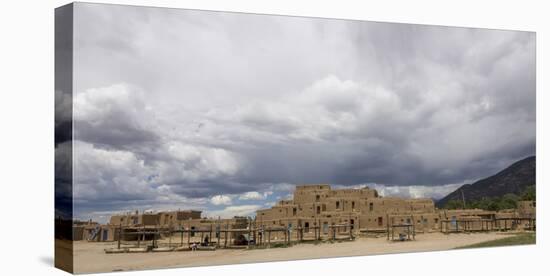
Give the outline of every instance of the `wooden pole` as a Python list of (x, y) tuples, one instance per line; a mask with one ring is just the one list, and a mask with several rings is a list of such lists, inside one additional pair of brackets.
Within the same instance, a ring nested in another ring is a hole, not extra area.
[(247, 248), (251, 247), (250, 246), (251, 234), (251, 222), (250, 218), (247, 218), (248, 224), (248, 233), (247, 244)]
[(180, 247), (183, 246), (183, 232), (184, 234), (183, 230), (180, 226), (180, 230), (182, 230), (181, 232), (181, 236)]
[(217, 238), (217, 247), (220, 247), (221, 231), (221, 227), (220, 229), (219, 221), (218, 224), (216, 228)]
[[(231, 246), (232, 241), (230, 240), (232, 240), (232, 236), (233, 235), (229, 234), (229, 245)], [(227, 228), (229, 231), (229, 227), (227, 224)]]
[(224, 238), (224, 245), (225, 249), (227, 247), (228, 235), (228, 230), (227, 232), (228, 228), (228, 226), (226, 223)]
[(187, 242), (189, 248), (190, 246), (190, 241), (191, 231), (189, 226), (186, 232), (187, 232)]
[[(386, 224), (387, 240), (391, 239), (390, 238), (390, 232), (389, 217), (387, 213), (386, 215)], [(392, 234), (392, 241), (393, 239), (393, 225), (391, 231), (392, 231), (391, 236)]]
[(139, 249), (140, 245), (141, 236), (138, 231), (137, 236), (137, 246)]
[(320, 241), (321, 239), (321, 220), (319, 220), (319, 229), (316, 230), (319, 231), (319, 237), (318, 235)]
[(284, 230), (285, 232), (285, 243), (287, 243), (288, 235), (288, 230)]
[(268, 247), (270, 247), (271, 243), (271, 228), (269, 228), (268, 231)]
[(414, 240), (415, 236), (415, 229), (416, 223), (415, 219), (413, 215), (411, 215), (412, 227), (413, 234), (412, 235)]
[(208, 239), (209, 243), (211, 243), (213, 239), (212, 232), (213, 234), (213, 226), (211, 223), (210, 226), (209, 241)]
[(169, 246), (167, 247), (171, 247), (171, 243), (172, 233), (172, 226), (170, 226), (169, 231)]
[(119, 228), (118, 243), (117, 248), (120, 249), (121, 242), (122, 230), (122, 226), (120, 223)]
[(152, 245), (153, 248), (156, 248), (156, 243), (155, 245), (156, 238), (156, 234), (157, 233), (153, 232), (153, 236)]

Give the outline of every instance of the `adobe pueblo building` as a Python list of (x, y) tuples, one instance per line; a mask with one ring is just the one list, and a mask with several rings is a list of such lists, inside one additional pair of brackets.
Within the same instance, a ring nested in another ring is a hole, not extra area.
[(179, 234), (186, 237), (186, 242), (202, 242), (219, 238), (221, 232), (225, 233), (224, 238), (232, 244), (236, 244), (243, 243), (243, 239), (242, 232), (249, 232), (235, 230), (237, 229), (248, 229), (251, 221), (248, 217), (235, 217), (227, 219), (215, 218), (205, 218), (201, 217), (202, 211), (192, 210), (180, 210), (176, 211), (168, 211), (155, 213), (151, 212), (140, 213), (138, 212), (112, 215), (108, 223), (103, 225), (90, 221), (86, 223), (80, 222), (73, 226), (73, 236), (75, 240), (99, 241), (107, 242), (120, 240), (127, 241), (147, 241), (164, 238), (164, 237)]
[[(376, 190), (367, 187), (359, 189), (333, 189), (327, 183), (318, 185), (306, 185), (296, 186), (293, 199), (280, 201), (272, 208), (256, 211), (256, 227), (266, 230), (281, 228), (295, 229), (300, 231), (301, 238), (312, 236), (317, 239), (325, 237), (334, 238), (338, 235), (351, 235), (385, 233), (389, 236), (390, 232), (402, 233), (407, 232), (429, 232), (436, 231), (447, 232), (502, 230), (509, 229), (534, 228), (534, 221), (535, 217), (533, 203), (520, 202), (518, 210), (507, 210), (503, 212), (496, 212), (477, 209), (457, 210), (440, 210), (436, 208), (432, 199), (425, 198), (415, 199), (406, 199), (394, 197), (381, 197)], [(280, 234), (275, 233), (275, 239), (280, 238)]]
[(269, 246), (273, 243), (284, 243), (309, 241), (345, 239), (351, 240), (358, 236), (378, 235), (387, 236), (387, 240), (408, 240), (415, 239), (416, 233), (437, 232), (449, 233), (458, 232), (522, 230), (535, 230), (535, 201), (519, 201), (517, 209), (504, 210), (499, 212), (476, 209), (449, 210), (436, 208), (432, 199), (423, 198), (413, 199), (380, 196), (376, 190), (367, 187), (358, 189), (333, 189), (327, 184), (296, 186), (292, 199), (279, 201), (276, 205), (268, 209), (256, 210), (256, 217), (210, 218), (201, 217), (202, 211), (184, 210), (160, 212), (130, 213), (113, 215), (108, 224), (99, 224), (91, 221), (85, 222), (76, 222), (73, 226), (73, 240), (102, 241), (118, 241), (118, 251), (122, 250), (121, 241), (128, 242), (137, 248), (146, 244), (152, 248), (159, 248), (159, 242), (164, 242), (165, 248), (189, 248), (196, 243), (213, 248), (238, 246), (263, 245)]

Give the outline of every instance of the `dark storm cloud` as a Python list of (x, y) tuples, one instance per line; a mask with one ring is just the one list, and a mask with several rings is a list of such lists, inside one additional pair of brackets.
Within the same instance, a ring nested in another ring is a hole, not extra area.
[[(535, 153), (535, 37), (534, 33), (458, 28), (206, 12), (182, 10), (77, 4), (75, 47), (75, 143), (76, 198), (88, 212), (101, 204), (117, 210), (143, 204), (149, 206), (185, 205), (190, 202), (215, 214), (249, 211), (259, 203), (249, 204), (243, 199), (280, 189), (277, 193), (288, 193), (289, 183), (332, 183), (344, 186), (372, 184), (388, 193), (410, 196), (440, 196), (457, 185), (492, 174), (521, 158)], [(216, 208), (228, 202), (238, 206), (233, 209), (209, 209), (211, 200)]]

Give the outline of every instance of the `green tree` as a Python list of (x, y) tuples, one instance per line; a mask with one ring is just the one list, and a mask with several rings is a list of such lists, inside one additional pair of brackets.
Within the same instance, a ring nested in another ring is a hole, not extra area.
[(463, 204), (462, 201), (458, 200), (449, 200), (445, 205), (444, 209), (461, 209), (463, 208)]
[(499, 210), (517, 208), (517, 202), (519, 199), (519, 197), (517, 195), (513, 194), (506, 194), (500, 199), (499, 206)]
[(536, 186), (534, 185), (530, 185), (532, 186), (528, 186), (525, 191), (521, 194), (521, 200), (525, 200), (534, 201), (536, 200)]

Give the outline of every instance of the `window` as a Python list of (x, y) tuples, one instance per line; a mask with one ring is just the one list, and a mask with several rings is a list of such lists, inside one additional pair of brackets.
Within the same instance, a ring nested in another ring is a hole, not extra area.
[(317, 203), (320, 199), (320, 195), (316, 195), (316, 201)]
[(305, 229), (303, 230), (307, 233), (309, 233), (309, 222), (305, 222), (304, 227)]
[(296, 216), (297, 210), (296, 208), (293, 208), (293, 216)]
[(326, 211), (326, 206), (324, 203), (322, 206), (322, 210), (323, 212)]
[(317, 206), (317, 211), (316, 209), (318, 215), (319, 213), (320, 215), (321, 210), (320, 206)]
[(339, 209), (340, 207), (340, 203), (338, 200), (336, 203), (336, 209)]
[(369, 203), (369, 211), (373, 211), (373, 203), (371, 203), (373, 202)]
[(434, 221), (437, 225), (438, 222), (438, 218), (435, 218)]
[(382, 226), (383, 224), (383, 218), (382, 217), (378, 217), (378, 226)]
[(355, 203), (356, 202), (352, 201), (352, 208), (351, 206), (352, 210), (355, 209)]

